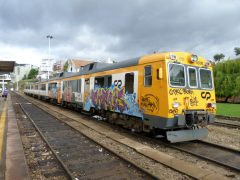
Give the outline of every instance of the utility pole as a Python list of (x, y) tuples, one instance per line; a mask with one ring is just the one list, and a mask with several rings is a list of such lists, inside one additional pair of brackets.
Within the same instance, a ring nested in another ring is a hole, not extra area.
[[(54, 36), (50, 35), (45, 36), (47, 37), (49, 41), (48, 54), (48, 62), (50, 62), (50, 47), (51, 49), (50, 44), (50, 40), (54, 38), (52, 37)], [(47, 77), (48, 75), (47, 79), (49, 79), (49, 68), (48, 66), (48, 70), (47, 73), (48, 71)], [(49, 64), (48, 63), (48, 65), (49, 65)]]

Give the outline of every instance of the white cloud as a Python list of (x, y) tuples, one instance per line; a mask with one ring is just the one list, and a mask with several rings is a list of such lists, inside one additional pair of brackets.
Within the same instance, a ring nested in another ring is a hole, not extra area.
[(41, 54), (37, 49), (31, 48), (26, 48), (18, 46), (14, 46), (7, 44), (0, 43), (0, 59), (5, 60), (10, 60), (15, 61), (18, 63), (23, 63), (27, 64), (40, 65), (41, 62), (41, 58), (42, 60), (45, 55), (46, 58), (46, 54)]

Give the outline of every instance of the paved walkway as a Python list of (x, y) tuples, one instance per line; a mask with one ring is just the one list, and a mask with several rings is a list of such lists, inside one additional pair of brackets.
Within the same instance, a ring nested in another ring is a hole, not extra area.
[(10, 94), (7, 101), (5, 101), (0, 96), (0, 179), (13, 180), (17, 179), (20, 180), (24, 180), (29, 179), (26, 165), (24, 153), (20, 136), (17, 124), (16, 118), (11, 99), (11, 98)]

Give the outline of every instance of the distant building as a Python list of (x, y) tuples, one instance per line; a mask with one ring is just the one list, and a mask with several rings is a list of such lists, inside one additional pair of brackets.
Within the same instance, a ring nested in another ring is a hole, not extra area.
[(5, 87), (10, 80), (11, 82), (11, 78), (9, 74), (1, 74), (0, 72), (0, 92), (3, 91), (4, 91)]
[(93, 61), (78, 60), (76, 59), (68, 59), (68, 67), (67, 72), (79, 72), (80, 68), (86, 65), (95, 62)]
[(53, 59), (42, 59), (41, 66), (40, 64), (39, 71), (42, 72), (49, 72), (47, 71), (52, 72), (53, 72), (53, 66), (55, 62), (55, 60)]
[(40, 64), (38, 78), (42, 79), (46, 79), (49, 77), (47, 76), (52, 76), (53, 74), (53, 66), (55, 62), (55, 60), (53, 59), (42, 59), (41, 66)]
[(57, 62), (53, 64), (53, 76), (57, 76), (62, 72), (64, 71), (64, 65), (66, 61), (62, 60), (58, 61)]
[(15, 83), (23, 79), (26, 74), (27, 77), (29, 73), (32, 68), (36, 68), (32, 65), (28, 64), (18, 64), (16, 63), (14, 67), (14, 70), (11, 74), (10, 72), (11, 80), (14, 84)]

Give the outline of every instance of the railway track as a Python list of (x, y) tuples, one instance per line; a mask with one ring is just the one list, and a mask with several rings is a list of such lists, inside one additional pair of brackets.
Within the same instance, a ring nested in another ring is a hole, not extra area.
[(224, 127), (238, 129), (240, 129), (240, 125), (236, 124), (228, 123), (223, 122), (215, 121), (213, 125)]
[(12, 97), (12, 100), (14, 104), (14, 109), (16, 114), (19, 131), (20, 132), (23, 146), (27, 164), (29, 169), (29, 176), (33, 179), (52, 179), (56, 178), (58, 179), (65, 180), (69, 179), (69, 177), (48, 146), (43, 140), (40, 135), (37, 131), (34, 126), (24, 113), (20, 106), (16, 103), (16, 99)]
[[(36, 105), (42, 107), (40, 108), (56, 117), (61, 119), (61, 120), (65, 121), (66, 117), (64, 117), (69, 115), (69, 114), (73, 114), (72, 116), (70, 115), (69, 118), (70, 119), (76, 119), (73, 111), (69, 110), (67, 110), (60, 108), (56, 107), (56, 106), (49, 109), (47, 103), (43, 102), (41, 102), (38, 100), (33, 99), (31, 98)], [(149, 141), (155, 142), (160, 144), (164, 144), (164, 142), (154, 139), (150, 139), (149, 137)], [(115, 141), (114, 137), (109, 136), (108, 133), (111, 135), (114, 133), (109, 132), (105, 133), (107, 132), (101, 131), (102, 134), (106, 133), (105, 135), (109, 137), (109, 138), (113, 138)], [(64, 111), (64, 113), (57, 115), (55, 115), (57, 111), (62, 111), (60, 110)], [(97, 127), (94, 128), (94, 130), (99, 131), (100, 131), (101, 128)], [(190, 174), (188, 170), (186, 172), (186, 167), (183, 173), (189, 174), (191, 176)], [(182, 151), (187, 152), (187, 150), (180, 150), (180, 147), (178, 147), (178, 150)], [(195, 154), (188, 152), (191, 154), (199, 157), (201, 157), (196, 154)], [(167, 143), (164, 145), (169, 146), (171, 145)], [(88, 125), (88, 123), (86, 124), (81, 121), (82, 124)], [(222, 177), (219, 179), (224, 179), (224, 177), (223, 176), (219, 176)], [(204, 158), (203, 156), (200, 158), (207, 159), (206, 157)], [(125, 142), (119, 142), (125, 144), (126, 146)], [(27, 99), (30, 99), (30, 97), (27, 97)], [(145, 154), (148, 156), (147, 154), (143, 152), (143, 154)], [(180, 171), (181, 173), (180, 167), (178, 171)], [(138, 142), (133, 142), (134, 144)], [(174, 148), (176, 149), (176, 147), (171, 147)], [(138, 151), (141, 153), (141, 150)], [(130, 143), (129, 146), (130, 147), (131, 147)], [(176, 163), (178, 162), (176, 159)], [(201, 171), (203, 172), (203, 168)], [(157, 151), (153, 151), (156, 152), (157, 154)], [(188, 145), (189, 144), (185, 145), (188, 146)], [(80, 115), (77, 116), (79, 117)], [(191, 142), (186, 142), (189, 143)], [(197, 169), (196, 166), (195, 168)], [(76, 118), (78, 119), (80, 118)], [(77, 121), (79, 120), (75, 120)], [(105, 124), (104, 122), (103, 124)], [(175, 145), (177, 145), (176, 143)], [(229, 168), (231, 168), (230, 166)], [(193, 177), (195, 177), (194, 175)], [(51, 109), (53, 110), (50, 110)], [(226, 168), (226, 165), (225, 166)]]
[(147, 174), (140, 169), (130, 165), (129, 163), (104, 148), (78, 132), (69, 126), (53, 117), (18, 95), (15, 95), (18, 102), (21, 102), (20, 106), (37, 130), (45, 142), (49, 147), (56, 158), (61, 165), (65, 172), (65, 176), (68, 176), (69, 179), (81, 178), (82, 179), (153, 179), (153, 176)]
[(204, 141), (198, 140), (190, 142), (185, 142), (173, 144), (165, 143), (169, 146), (179, 150), (210, 161), (218, 164), (233, 170), (240, 171), (240, 151), (215, 144)]

